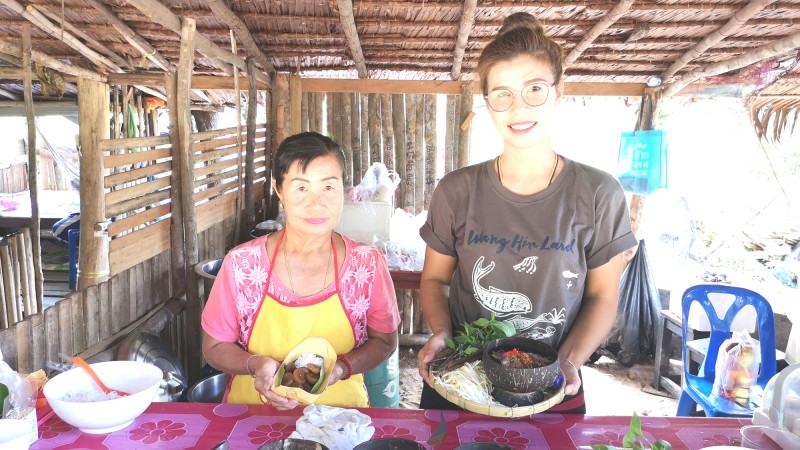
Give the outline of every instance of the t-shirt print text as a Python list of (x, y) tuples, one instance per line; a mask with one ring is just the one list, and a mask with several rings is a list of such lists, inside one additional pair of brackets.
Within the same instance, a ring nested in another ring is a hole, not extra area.
[(527, 236), (517, 233), (511, 240), (505, 237), (497, 236), (493, 233), (477, 232), (470, 230), (467, 239), (467, 245), (487, 244), (496, 246), (496, 253), (500, 254), (508, 247), (518, 251), (538, 249), (542, 251), (560, 251), (568, 253), (574, 253), (574, 248), (576, 240), (574, 238), (568, 243), (552, 240), (548, 234), (542, 241), (532, 240)]

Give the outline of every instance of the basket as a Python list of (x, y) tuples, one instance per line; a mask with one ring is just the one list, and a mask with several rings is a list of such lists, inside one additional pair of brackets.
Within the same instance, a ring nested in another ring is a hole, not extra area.
[[(512, 418), (523, 417), (543, 412), (560, 403), (564, 397), (564, 389), (566, 382), (564, 381), (555, 393), (545, 394), (544, 400), (533, 405), (517, 407), (497, 406), (487, 404), (479, 403), (465, 399), (456, 393), (450, 391), (445, 387), (433, 381), (433, 386), (436, 391), (447, 400), (456, 405), (466, 410), (477, 413), (490, 416)], [(430, 379), (434, 381), (433, 374), (433, 370), (429, 370)]]

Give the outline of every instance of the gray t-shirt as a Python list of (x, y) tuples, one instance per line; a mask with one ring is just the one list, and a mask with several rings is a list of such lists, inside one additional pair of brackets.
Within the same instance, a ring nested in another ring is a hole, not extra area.
[(527, 196), (516, 195), (503, 187), (497, 178), (492, 160), (454, 171), (443, 178), (434, 191), (426, 221), (419, 234), (434, 251), (459, 259), (450, 285), (449, 304), (454, 331), (462, 329), (462, 324), (494, 313), (498, 319), (512, 323), (520, 334), (524, 334), (560, 347), (579, 312), (584, 292), (587, 270), (601, 266), (620, 253), (636, 245), (624, 193), (618, 182), (606, 172), (564, 158), (564, 169), (551, 185), (541, 192)]

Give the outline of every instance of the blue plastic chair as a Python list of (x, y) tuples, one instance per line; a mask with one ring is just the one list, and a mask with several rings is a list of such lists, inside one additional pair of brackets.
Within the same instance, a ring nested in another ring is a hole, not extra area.
[[(743, 407), (728, 399), (711, 395), (715, 377), (715, 371), (719, 348), (725, 340), (731, 337), (731, 325), (738, 312), (748, 305), (752, 305), (756, 310), (761, 359), (760, 372), (754, 383), (763, 388), (776, 372), (775, 326), (772, 308), (765, 298), (759, 294), (747, 289), (723, 285), (699, 285), (688, 288), (683, 294), (682, 303), (683, 366), (683, 383), (676, 416), (688, 416), (698, 404), (708, 417), (752, 417), (754, 411)], [(708, 317), (711, 329), (708, 347), (698, 375), (689, 374), (690, 357), (687, 342), (688, 319), (690, 308), (693, 302), (699, 303)], [(719, 319), (708, 294), (732, 294), (735, 299), (723, 317)]]

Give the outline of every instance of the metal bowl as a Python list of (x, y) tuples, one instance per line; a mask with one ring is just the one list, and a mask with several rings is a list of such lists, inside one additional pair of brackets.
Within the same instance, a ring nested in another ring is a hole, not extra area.
[[(555, 382), (560, 371), (560, 364), (558, 352), (550, 345), (544, 342), (525, 337), (513, 336), (494, 340), (487, 344), (482, 359), (486, 375), (492, 385), (506, 391), (514, 393), (533, 393), (549, 387)], [(504, 366), (492, 357), (491, 353), (497, 350), (509, 350), (513, 348), (541, 356), (552, 362), (546, 366), (535, 368), (515, 368)]]
[(196, 383), (189, 389), (187, 398), (189, 402), (200, 403), (221, 403), (225, 392), (230, 374), (225, 373), (221, 373), (204, 379)]
[(357, 445), (353, 450), (425, 450), (425, 447), (417, 442), (408, 439), (398, 438), (381, 438), (383, 439), (370, 440)]
[(164, 371), (164, 376), (154, 401), (161, 402), (176, 402), (188, 385), (182, 366), (178, 359), (165, 343), (156, 336), (148, 333), (134, 333), (123, 340), (117, 352), (117, 360), (123, 360), (138, 361), (153, 364)]
[(310, 440), (300, 439), (289, 438), (281, 440), (267, 443), (259, 447), (258, 450), (330, 450), (324, 445)]

